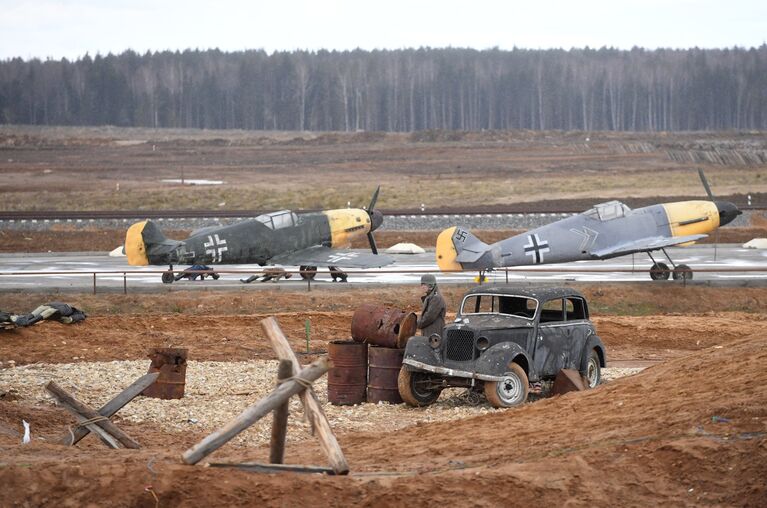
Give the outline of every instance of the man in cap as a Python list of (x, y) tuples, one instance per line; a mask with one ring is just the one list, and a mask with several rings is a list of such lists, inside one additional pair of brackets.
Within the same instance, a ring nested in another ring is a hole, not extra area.
[(446, 305), (442, 296), (438, 291), (436, 279), (433, 274), (425, 274), (421, 277), (422, 305), (422, 311), (417, 323), (422, 335), (428, 337), (434, 333), (441, 334), (445, 323)]

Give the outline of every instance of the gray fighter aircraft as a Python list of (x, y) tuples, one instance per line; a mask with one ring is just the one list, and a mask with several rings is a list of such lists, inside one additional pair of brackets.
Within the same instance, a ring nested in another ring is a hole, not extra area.
[[(436, 249), (437, 263), (442, 271), (463, 270), (488, 270), (492, 268), (570, 262), (580, 260), (607, 259), (638, 252), (648, 252), (653, 262), (649, 272), (652, 280), (667, 280), (671, 275), (675, 279), (692, 279), (693, 273), (689, 266), (673, 262), (664, 248), (669, 246), (691, 244), (705, 237), (714, 230), (730, 222), (742, 213), (733, 203), (715, 200), (704, 174), (699, 169), (699, 175), (710, 200), (687, 201), (653, 205), (632, 210), (620, 201), (601, 203), (582, 213), (526, 232), (489, 245), (481, 241), (464, 228), (450, 227), (439, 234)], [(661, 250), (673, 267), (655, 260), (650, 252)]]
[[(173, 264), (204, 265), (227, 264), (277, 264), (300, 267), (302, 278), (313, 278), (318, 266), (336, 266), (356, 268), (380, 267), (393, 263), (393, 258), (379, 254), (372, 232), (383, 224), (383, 215), (375, 207), (380, 187), (374, 193), (368, 207), (331, 210), (298, 215), (288, 210), (277, 211), (227, 226), (211, 226), (195, 231), (185, 240), (168, 239), (154, 222), (147, 220), (132, 225), (127, 231), (124, 250), (129, 264), (134, 266), (157, 265), (169, 265), (171, 270), (162, 274), (162, 282), (169, 283), (174, 281)], [(352, 240), (367, 235), (372, 253), (344, 250), (350, 247)]]

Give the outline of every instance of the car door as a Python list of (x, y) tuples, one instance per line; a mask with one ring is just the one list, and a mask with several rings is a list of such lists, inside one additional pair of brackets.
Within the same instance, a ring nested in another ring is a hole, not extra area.
[(541, 307), (537, 338), (533, 361), (538, 378), (554, 377), (559, 370), (567, 366), (570, 354), (570, 333), (566, 319), (565, 307), (563, 297), (544, 301)]
[(591, 332), (591, 325), (588, 319), (588, 312), (586, 303), (582, 298), (573, 296), (564, 299), (566, 327), (564, 327), (566, 338), (567, 360), (564, 368), (580, 370), (585, 345)]

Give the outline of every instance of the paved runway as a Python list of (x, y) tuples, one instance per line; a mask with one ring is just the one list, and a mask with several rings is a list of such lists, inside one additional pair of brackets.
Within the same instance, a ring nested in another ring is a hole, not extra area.
[[(224, 289), (269, 286), (274, 284), (255, 282), (246, 286), (238, 280), (261, 268), (256, 265), (220, 265), (215, 267), (217, 271), (237, 271), (242, 273), (222, 273), (219, 280), (192, 281), (184, 280), (168, 285), (161, 283), (159, 272), (163, 267), (130, 267), (124, 257), (110, 257), (104, 253), (62, 254), (0, 254), (0, 291), (26, 290), (45, 291), (90, 291), (93, 287), (93, 272), (116, 272), (96, 274), (97, 289), (122, 290), (125, 283), (129, 289), (176, 289), (209, 288)], [(693, 283), (712, 283), (726, 285), (754, 284), (767, 285), (767, 251), (742, 248), (734, 245), (707, 245), (667, 249), (675, 263), (685, 263), (695, 271)], [(531, 283), (575, 281), (590, 282), (609, 282), (628, 281), (652, 283), (648, 273), (651, 262), (646, 254), (637, 254), (605, 261), (585, 261), (562, 264), (510, 269), (508, 276), (508, 282)], [(419, 255), (395, 255), (395, 264), (366, 273), (356, 273), (350, 269), (349, 283), (354, 285), (371, 284), (418, 284), (421, 272), (437, 270), (433, 252)], [(436, 274), (440, 283), (473, 282), (478, 274), (474, 272)], [(507, 281), (506, 271), (497, 271), (487, 274), (489, 282), (501, 283)], [(312, 284), (329, 285), (331, 281), (327, 271), (321, 270)], [(307, 286), (296, 274), (291, 280), (278, 282), (282, 286)], [(654, 257), (661, 261), (662, 252)]]

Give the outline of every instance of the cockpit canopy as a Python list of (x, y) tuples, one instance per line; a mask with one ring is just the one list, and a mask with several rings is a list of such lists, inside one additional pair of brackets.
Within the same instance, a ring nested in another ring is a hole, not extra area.
[(274, 230), (295, 226), (298, 221), (297, 215), (289, 210), (281, 210), (257, 216), (255, 220), (259, 221), (271, 229)]
[(631, 209), (623, 203), (619, 201), (611, 201), (595, 205), (594, 208), (590, 209), (582, 214), (593, 219), (603, 221), (603, 222), (623, 217), (627, 215), (631, 212)]

